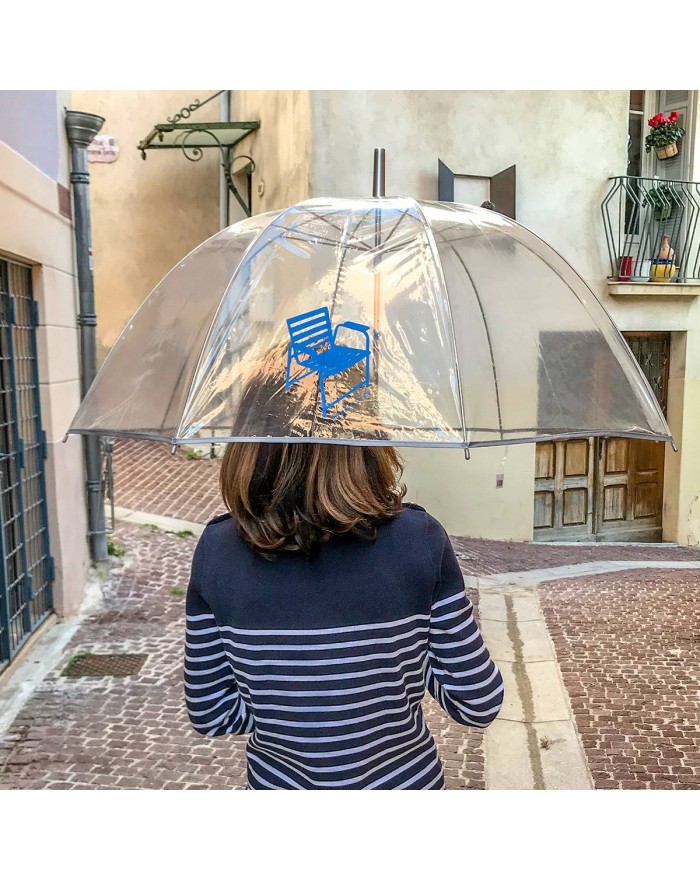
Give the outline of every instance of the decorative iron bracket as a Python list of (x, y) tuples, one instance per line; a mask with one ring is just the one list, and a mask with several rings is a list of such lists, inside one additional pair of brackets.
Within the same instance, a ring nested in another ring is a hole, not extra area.
[[(156, 124), (148, 135), (138, 144), (143, 160), (147, 157), (146, 151), (154, 149), (180, 149), (187, 160), (194, 162), (202, 160), (205, 149), (218, 148), (220, 153), (221, 165), (228, 188), (247, 216), (251, 215), (252, 184), (251, 176), (255, 169), (255, 164), (252, 158), (246, 155), (234, 155), (233, 150), (236, 145), (260, 127), (260, 121), (202, 122), (189, 122), (189, 115), (222, 93), (218, 92), (201, 103), (197, 100), (187, 107), (182, 108), (180, 112), (169, 118), (167, 123)], [(240, 193), (234, 181), (233, 164), (239, 159), (247, 159), (246, 164), (237, 173), (245, 173), (247, 180), (245, 199)]]

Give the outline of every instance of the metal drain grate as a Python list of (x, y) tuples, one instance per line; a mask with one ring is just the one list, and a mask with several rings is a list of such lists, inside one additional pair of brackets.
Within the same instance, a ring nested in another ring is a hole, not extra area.
[(77, 655), (71, 659), (64, 669), (62, 675), (67, 677), (104, 676), (121, 677), (138, 674), (149, 655), (145, 654), (92, 654), (88, 653)]

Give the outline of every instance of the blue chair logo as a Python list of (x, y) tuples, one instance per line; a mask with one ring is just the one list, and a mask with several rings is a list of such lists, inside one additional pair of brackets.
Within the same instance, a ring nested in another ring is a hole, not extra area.
[[(292, 386), (309, 375), (318, 373), (323, 417), (326, 417), (330, 409), (360, 388), (369, 386), (370, 378), (369, 366), (370, 354), (370, 327), (349, 321), (339, 323), (333, 330), (328, 308), (323, 307), (287, 319), (290, 341), (287, 359), (285, 390), (289, 391)], [(365, 360), (365, 379), (331, 402), (326, 401), (325, 380), (351, 368)], [(337, 343), (337, 334), (341, 327), (364, 334), (364, 347), (359, 349)], [(291, 379), (291, 372), (293, 361), (304, 371)]]

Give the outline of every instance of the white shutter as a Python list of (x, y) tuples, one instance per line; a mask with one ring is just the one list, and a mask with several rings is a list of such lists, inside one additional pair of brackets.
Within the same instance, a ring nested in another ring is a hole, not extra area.
[(664, 179), (688, 180), (690, 175), (690, 168), (689, 164), (691, 139), (689, 128), (691, 121), (690, 107), (691, 95), (690, 90), (668, 90), (659, 92), (658, 111), (667, 117), (673, 110), (679, 113), (678, 123), (685, 129), (686, 134), (678, 143), (679, 152), (677, 156), (664, 160), (655, 159), (655, 174)]

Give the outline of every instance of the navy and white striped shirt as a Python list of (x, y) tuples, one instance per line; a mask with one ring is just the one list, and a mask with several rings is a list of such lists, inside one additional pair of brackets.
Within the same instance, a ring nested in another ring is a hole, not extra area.
[(443, 527), (420, 507), (406, 504), (397, 518), (379, 527), (373, 543), (353, 536), (334, 536), (311, 562), (297, 554), (283, 553), (274, 562), (263, 559), (246, 546), (229, 514), (209, 522), (195, 549), (186, 603), (185, 696), (193, 727), (203, 735), (251, 734), (247, 747), (249, 789), (444, 789), (443, 769), (420, 707), (426, 687), (453, 719), (468, 726), (486, 727), (496, 718), (503, 701), (503, 680), (483, 643), (452, 546)]

